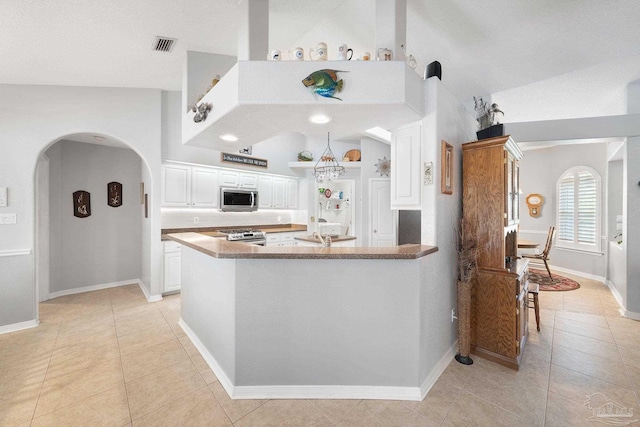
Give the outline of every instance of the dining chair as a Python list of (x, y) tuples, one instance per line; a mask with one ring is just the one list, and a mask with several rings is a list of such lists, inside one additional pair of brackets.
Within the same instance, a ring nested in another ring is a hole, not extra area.
[(549, 254), (552, 246), (554, 234), (555, 232), (555, 226), (550, 226), (549, 230), (546, 243), (543, 252), (539, 254), (527, 255), (521, 255), (525, 258), (529, 258), (533, 259), (542, 260), (545, 266), (550, 278), (552, 278), (552, 274), (548, 265)]
[(540, 331), (540, 322), (539, 301), (538, 297), (539, 291), (539, 284), (535, 283), (529, 282), (528, 297), (528, 308), (533, 308), (535, 313), (537, 331)]

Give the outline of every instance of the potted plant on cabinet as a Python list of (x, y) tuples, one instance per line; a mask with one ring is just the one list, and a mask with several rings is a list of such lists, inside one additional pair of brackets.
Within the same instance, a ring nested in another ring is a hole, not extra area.
[(457, 254), (458, 268), (457, 295), (458, 317), (458, 337), (459, 351), (455, 358), (458, 362), (469, 366), (473, 361), (470, 356), (471, 338), (471, 301), (472, 279), (477, 269), (477, 261), (480, 251), (475, 238), (469, 235), (465, 228), (465, 222), (461, 218), (458, 222), (454, 235), (454, 241)]

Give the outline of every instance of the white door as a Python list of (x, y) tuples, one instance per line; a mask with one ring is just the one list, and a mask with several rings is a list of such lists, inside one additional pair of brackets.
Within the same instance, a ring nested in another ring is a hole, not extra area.
[(383, 247), (396, 246), (397, 238), (397, 211), (391, 209), (391, 182), (387, 179), (370, 179), (371, 198), (370, 213), (370, 238), (371, 246), (376, 247)]

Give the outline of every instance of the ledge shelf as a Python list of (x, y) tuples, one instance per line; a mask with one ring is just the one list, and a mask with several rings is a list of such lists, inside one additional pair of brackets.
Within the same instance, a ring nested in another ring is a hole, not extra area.
[[(223, 151), (241, 148), (289, 132), (299, 132), (305, 134), (318, 134), (318, 126), (309, 122), (308, 117), (314, 114), (322, 113), (331, 116), (333, 121), (322, 128), (331, 131), (336, 139), (366, 130), (377, 126), (388, 129), (423, 118), (424, 108), (424, 81), (402, 61), (241, 61), (236, 63), (204, 97), (201, 102), (211, 103), (212, 108), (205, 122), (194, 123), (192, 111), (183, 113), (182, 140), (183, 144), (203, 146)], [(343, 101), (314, 95), (301, 81), (315, 71), (322, 69), (342, 70), (337, 76), (344, 81), (343, 91), (335, 94)], [(222, 134), (232, 134), (239, 138), (237, 142), (229, 143), (219, 139)]]

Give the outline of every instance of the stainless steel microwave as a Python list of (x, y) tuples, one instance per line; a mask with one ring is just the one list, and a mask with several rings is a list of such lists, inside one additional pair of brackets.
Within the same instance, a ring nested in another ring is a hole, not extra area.
[(245, 212), (256, 211), (258, 207), (258, 191), (254, 189), (222, 188), (220, 190), (220, 202), (221, 210), (227, 212)]

